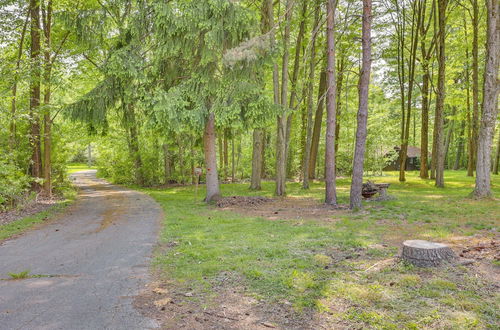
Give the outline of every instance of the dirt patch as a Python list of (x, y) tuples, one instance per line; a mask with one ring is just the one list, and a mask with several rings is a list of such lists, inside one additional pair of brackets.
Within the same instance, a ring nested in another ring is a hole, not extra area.
[(258, 196), (247, 197), (245, 196), (234, 196), (224, 198), (218, 201), (217, 206), (225, 210), (235, 211), (240, 214), (248, 216), (256, 216), (265, 218), (271, 220), (287, 219), (294, 220), (304, 220), (302, 219), (331, 221), (348, 212), (348, 205), (343, 205), (333, 206), (324, 204), (317, 200), (310, 198), (298, 198), (294, 197), (278, 198), (269, 198)]
[(46, 199), (42, 198), (38, 198), (26, 204), (22, 207), (18, 209), (11, 210), (4, 212), (0, 212), (0, 225), (4, 225), (23, 218), (29, 216), (33, 215), (46, 210), (61, 202), (61, 199), (54, 198)]
[(246, 294), (244, 287), (228, 285), (215, 288), (215, 292), (203, 294), (198, 291), (196, 293), (157, 281), (149, 284), (146, 290), (134, 300), (134, 306), (144, 315), (158, 321), (163, 329), (312, 329), (316, 328), (311, 322), (313, 318), (312, 313), (296, 313), (289, 302), (285, 302), (278, 304), (272, 304), (261, 301)]
[(250, 207), (259, 206), (268, 202), (272, 201), (272, 199), (260, 196), (231, 196), (227, 197), (220, 198), (215, 205), (220, 208), (224, 208), (237, 206)]

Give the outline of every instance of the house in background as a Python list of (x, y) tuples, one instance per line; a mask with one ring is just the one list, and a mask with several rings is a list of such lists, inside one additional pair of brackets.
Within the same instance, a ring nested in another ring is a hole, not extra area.
[[(417, 147), (413, 146), (408, 146), (406, 164), (406, 171), (419, 170), (420, 168), (420, 163), (421, 149)], [(386, 157), (388, 160), (386, 166), (382, 169), (385, 171), (396, 171), (400, 169), (400, 146), (395, 146), (393, 149), (385, 153)], [(429, 152), (429, 159), (431, 155)]]

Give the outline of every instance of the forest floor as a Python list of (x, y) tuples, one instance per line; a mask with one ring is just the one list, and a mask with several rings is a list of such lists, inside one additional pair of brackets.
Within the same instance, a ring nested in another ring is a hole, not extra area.
[[(498, 328), (500, 317), (500, 237), (498, 231), (500, 220), (500, 198), (479, 201), (468, 198), (475, 182), (462, 171), (446, 171), (446, 189), (434, 188), (432, 180), (420, 180), (416, 173), (408, 172), (407, 182), (399, 184), (396, 173), (389, 173), (385, 176), (366, 178), (374, 181), (392, 183), (388, 191), (395, 199), (381, 202), (366, 202), (362, 211), (354, 213), (347, 210), (349, 183), (347, 179), (338, 179), (338, 194), (341, 207), (334, 209), (322, 205), (323, 183), (313, 183), (310, 190), (302, 190), (298, 183), (288, 183), (288, 196), (282, 199), (272, 198), (273, 182), (264, 182), (262, 191), (251, 191), (243, 184), (222, 184), (222, 195), (229, 196), (217, 205), (207, 205), (202, 202), (203, 188), (196, 192), (192, 186), (145, 190), (164, 207), (165, 219), (154, 261), (156, 279), (136, 300), (136, 306), (150, 316), (161, 320), (166, 328), (202, 329), (213, 328), (294, 328), (298, 329), (339, 328)], [(407, 239), (423, 239), (447, 243), (461, 256), (475, 260), (473, 264), (421, 269), (398, 261), (397, 254), (402, 242)], [(493, 176), (493, 192), (500, 197), (500, 177)]]

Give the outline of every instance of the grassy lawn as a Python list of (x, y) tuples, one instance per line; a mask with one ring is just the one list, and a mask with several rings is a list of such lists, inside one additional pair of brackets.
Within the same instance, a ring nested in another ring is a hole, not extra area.
[(67, 173), (69, 174), (85, 170), (94, 169), (96, 168), (94, 167), (89, 167), (88, 164), (84, 163), (72, 163), (67, 165)]
[[(500, 221), (500, 199), (479, 201), (467, 198), (475, 182), (462, 171), (447, 171), (445, 189), (434, 188), (433, 182), (419, 179), (416, 173), (408, 173), (407, 183), (399, 183), (395, 172), (383, 177), (370, 177), (374, 182), (390, 182), (389, 194), (396, 198), (391, 201), (366, 203), (366, 207), (358, 213), (344, 211), (329, 221), (322, 221), (306, 216), (294, 220), (286, 219), (270, 220), (218, 209), (200, 202), (204, 193), (203, 188), (196, 194), (193, 186), (178, 187), (161, 190), (150, 189), (144, 190), (161, 203), (165, 211), (165, 219), (161, 237), (162, 248), (157, 249), (156, 264), (162, 276), (176, 287), (189, 289), (198, 293), (199, 303), (210, 304), (210, 300), (201, 297), (215, 296), (223, 278), (224, 285), (244, 288), (245, 294), (271, 304), (292, 306), (295, 313), (302, 314), (312, 312), (325, 322), (325, 327), (424, 328), (499, 328), (500, 295), (494, 279), (498, 272), (498, 261), (485, 259), (470, 266), (459, 266), (430, 269), (418, 269), (393, 260), (402, 241), (409, 238), (432, 240), (449, 243), (455, 247), (495, 239)], [(261, 192), (251, 192), (245, 184), (229, 184), (221, 186), (224, 195), (251, 195), (272, 196), (274, 184), (266, 181)], [(298, 183), (290, 183), (287, 188), (289, 197), (310, 197), (321, 201), (324, 193), (323, 184), (314, 183), (309, 191), (303, 191)], [(338, 194), (340, 203), (348, 203), (349, 180), (338, 179)], [(493, 176), (493, 189), (496, 196), (500, 196), (500, 177)]]

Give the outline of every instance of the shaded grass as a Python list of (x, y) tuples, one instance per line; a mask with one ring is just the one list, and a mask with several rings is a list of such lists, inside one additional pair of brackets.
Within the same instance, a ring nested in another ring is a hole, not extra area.
[[(389, 193), (397, 198), (384, 202), (369, 202), (361, 212), (340, 215), (335, 221), (326, 223), (312, 219), (284, 220), (271, 221), (220, 210), (200, 202), (204, 193), (202, 186), (197, 195), (193, 187), (179, 187), (162, 190), (146, 189), (148, 193), (161, 203), (166, 213), (161, 239), (164, 248), (158, 251), (155, 262), (165, 277), (180, 286), (205, 292), (213, 292), (220, 285), (243, 286), (248, 294), (269, 302), (291, 302), (298, 312), (305, 308), (328, 313), (354, 327), (405, 328), (437, 327), (442, 328), (498, 327), (499, 295), (490, 282), (477, 277), (473, 269), (463, 267), (431, 269), (417, 269), (397, 263), (373, 272), (366, 271), (371, 266), (395, 255), (401, 241), (410, 237), (443, 241), (459, 236), (481, 235), (493, 236), (500, 220), (500, 202), (494, 199), (478, 201), (467, 198), (474, 185), (473, 179), (466, 177), (463, 171), (447, 171), (446, 176), (447, 187), (443, 189), (434, 188), (432, 181), (419, 179), (416, 173), (408, 172), (406, 183), (399, 183), (395, 172), (383, 177), (371, 177), (374, 182), (391, 182)], [(222, 186), (223, 195), (251, 195), (272, 196), (273, 182), (264, 182), (262, 192), (249, 191), (247, 185), (229, 184)], [(299, 183), (288, 183), (288, 196), (313, 198), (321, 202), (324, 190), (322, 183), (313, 183), (310, 190), (302, 190)], [(348, 203), (349, 179), (338, 179), (339, 203)], [(500, 196), (499, 177), (493, 177), (493, 192)]]

